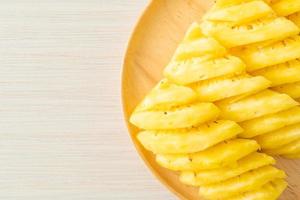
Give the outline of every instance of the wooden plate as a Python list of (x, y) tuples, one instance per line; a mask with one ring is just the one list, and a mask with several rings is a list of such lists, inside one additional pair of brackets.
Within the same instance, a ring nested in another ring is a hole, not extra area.
[[(188, 26), (194, 21), (200, 21), (204, 12), (212, 5), (213, 1), (205, 0), (153, 0), (146, 9), (139, 21), (132, 35), (125, 58), (123, 69), (122, 92), (123, 102), (123, 106), (125, 117), (131, 137), (139, 153), (147, 165), (160, 181), (162, 182), (181, 199), (192, 200), (198, 200), (202, 199), (198, 195), (197, 189), (186, 186), (179, 182), (176, 174), (157, 165), (152, 154), (141, 147), (136, 138), (137, 129), (128, 123), (128, 119), (132, 111), (137, 104), (144, 96), (162, 76), (162, 70), (168, 62), (177, 45), (182, 38)], [(292, 161), (282, 159), (278, 159), (278, 166), (286, 171), (288, 175), (289, 186), (282, 197), (282, 200), (300, 200), (300, 160)]]

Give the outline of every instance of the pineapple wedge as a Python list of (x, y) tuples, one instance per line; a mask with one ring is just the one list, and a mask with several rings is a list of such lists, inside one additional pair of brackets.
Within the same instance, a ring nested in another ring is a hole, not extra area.
[(209, 60), (203, 61), (203, 59), (195, 57), (188, 60), (180, 61), (171, 61), (164, 70), (164, 76), (175, 83), (182, 85), (184, 85), (199, 81), (217, 77), (230, 74), (234, 75), (235, 74), (242, 74), (245, 70), (245, 65), (239, 58), (232, 56), (227, 56), (225, 57), (217, 58)]
[(190, 171), (185, 171), (181, 173), (180, 178), (181, 182), (182, 182), (188, 185), (195, 186), (199, 186), (211, 184), (220, 182), (240, 175), (249, 171), (254, 170), (261, 167), (275, 163), (275, 160), (271, 157), (265, 154), (255, 152), (243, 158), (237, 162), (237, 166), (220, 168), (208, 170), (204, 170), (196, 172)]
[(163, 79), (149, 92), (143, 100), (137, 107), (135, 111), (137, 112), (149, 110), (154, 109), (152, 110), (165, 109), (170, 109), (174, 107), (186, 104), (189, 104), (197, 100), (197, 95), (191, 88), (178, 85), (171, 83), (167, 79)]
[(276, 149), (265, 150), (266, 153), (273, 155), (289, 155), (300, 154), (300, 139), (297, 140), (290, 143), (280, 147)]
[(300, 81), (300, 59), (296, 59), (294, 60), (277, 65), (264, 68), (259, 70), (252, 73), (253, 75), (262, 76), (266, 78), (272, 82), (272, 87), (285, 84), (292, 83), (299, 81)]
[(259, 76), (254, 77), (244, 74), (239, 76), (229, 77), (225, 76), (225, 77), (213, 79), (197, 83), (191, 86), (195, 90), (198, 95), (198, 100), (206, 102), (212, 102), (224, 99), (230, 97), (237, 96), (242, 94), (246, 94), (255, 93), (259, 91), (263, 90), (269, 87), (271, 83), (263, 77)]
[(287, 16), (299, 11), (300, 11), (300, 1), (298, 0), (280, 0), (278, 1), (277, 1), (273, 4), (271, 4), (272, 9), (280, 16)]
[(254, 0), (256, 1), (252, 1), (237, 5), (233, 6), (226, 7), (222, 9), (214, 9), (209, 12), (204, 16), (204, 20), (227, 22), (231, 22), (235, 25), (253, 21), (254, 20), (267, 16), (271, 14), (274, 14), (274, 12), (269, 5), (264, 2), (259, 0)]
[(277, 18), (268, 18), (252, 22), (244, 25), (240, 25), (236, 26), (231, 24), (227, 22), (204, 21), (201, 25), (204, 34), (214, 37), (224, 45), (225, 47), (230, 48), (259, 42), (268, 40), (272, 40), (274, 41), (291, 36), (299, 34), (299, 29), (294, 23), (287, 19), (283, 17), (279, 17)]
[[(224, 8), (237, 5), (244, 3), (255, 1), (258, 1), (256, 0), (216, 0), (214, 5), (213, 6), (213, 10), (216, 9)], [(262, 0), (265, 2), (269, 4), (273, 1), (275, 0)]]
[(173, 154), (188, 153), (192, 153), (204, 150), (208, 148), (225, 140), (233, 138), (238, 134), (243, 131), (239, 125), (232, 121), (220, 120), (217, 121), (201, 125), (199, 127), (190, 129), (182, 130), (179, 129), (175, 130), (160, 130), (154, 131), (148, 130), (140, 132), (137, 136), (138, 140), (142, 143), (145, 148), (157, 154)]
[(287, 182), (283, 179), (276, 179), (271, 182), (266, 184), (262, 187), (256, 190), (250, 191), (228, 199), (221, 199), (224, 200), (276, 200), (280, 196), (287, 186)]
[(142, 129), (154, 130), (165, 129), (169, 129), (186, 128), (194, 126), (212, 120), (216, 119), (219, 114), (219, 110), (214, 104), (210, 103), (193, 103), (195, 104), (186, 105), (174, 108), (170, 110), (157, 110), (137, 111), (133, 112), (130, 118), (130, 122), (136, 126)]
[(279, 86), (272, 88), (272, 89), (281, 93), (284, 93), (295, 99), (296, 99), (300, 98), (300, 82), (295, 82), (297, 83), (292, 83)]
[(162, 166), (169, 169), (176, 171), (194, 171), (219, 168), (226, 166), (232, 166), (236, 165), (238, 160), (253, 152), (257, 151), (260, 148), (256, 141), (252, 140), (240, 139), (235, 139), (227, 142), (223, 142), (210, 148), (203, 151), (191, 154), (173, 154), (175, 155), (167, 154), (158, 154), (156, 157), (156, 161)]
[(240, 134), (239, 133), (239, 137), (244, 138), (252, 138), (256, 136), (260, 135), (273, 131), (275, 131), (286, 126), (292, 125), (298, 123), (300, 123), (300, 107), (298, 106), (290, 109), (286, 110), (273, 114), (267, 115), (265, 116), (240, 123), (240, 125), (244, 130), (245, 131)]
[(220, 45), (217, 41), (211, 38), (207, 37), (201, 37), (203, 38), (199, 38), (192, 41), (184, 41), (180, 44), (175, 52), (173, 57), (172, 60), (179, 61), (186, 60), (194, 57), (198, 57), (202, 59), (200, 60), (205, 60), (210, 59), (215, 57), (224, 56), (226, 53), (226, 49)]
[(235, 102), (231, 102), (231, 100), (224, 100), (217, 103), (216, 104), (221, 111), (220, 116), (221, 119), (226, 119), (235, 121), (240, 122), (248, 120), (270, 114), (285, 110), (300, 104), (294, 100), (286, 94), (281, 94), (270, 90), (266, 90), (256, 94)]
[(294, 125), (285, 127), (276, 131), (261, 135), (255, 138), (260, 145), (262, 149), (274, 149), (279, 148), (284, 145), (288, 144), (298, 139), (300, 139), (300, 123)]
[(238, 56), (245, 62), (247, 66), (247, 71), (253, 71), (264, 68), (265, 67), (274, 65), (286, 62), (295, 59), (299, 58), (300, 52), (300, 36), (298, 35), (283, 40), (267, 46), (261, 48), (253, 47), (254, 46), (247, 48), (247, 47), (243, 50), (234, 52), (236, 53), (234, 54)]
[(295, 23), (299, 28), (300, 26), (300, 11), (298, 12), (297, 12), (289, 16), (288, 15), (288, 19), (289, 19)]
[(200, 195), (210, 200), (219, 199), (223, 199), (235, 196), (245, 192), (256, 190), (273, 180), (280, 178), (285, 178), (286, 176), (283, 171), (271, 166), (265, 166), (255, 170), (247, 172), (239, 176), (220, 182), (200, 187), (199, 191)]
[(299, 159), (300, 157), (300, 151), (299, 153), (293, 154), (287, 154), (283, 155), (284, 157), (292, 159)]

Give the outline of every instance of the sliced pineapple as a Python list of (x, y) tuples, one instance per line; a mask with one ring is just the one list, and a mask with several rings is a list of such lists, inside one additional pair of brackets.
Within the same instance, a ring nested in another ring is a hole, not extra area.
[(230, 100), (224, 100), (217, 103), (217, 104), (221, 111), (220, 116), (221, 119), (226, 119), (235, 121), (240, 122), (248, 120), (270, 114), (285, 110), (300, 104), (294, 100), (286, 94), (281, 94), (270, 90), (266, 90), (238, 101), (234, 102)]
[(208, 37), (203, 37), (201, 29), (198, 23), (193, 23), (189, 28), (186, 33), (183, 40), (179, 45), (176, 50), (172, 59), (172, 60), (177, 61), (187, 60), (196, 57), (203, 61), (209, 59), (217, 57), (221, 57), (225, 55), (227, 52), (225, 48), (221, 45), (215, 39)]
[(228, 199), (221, 199), (224, 200), (276, 200), (280, 196), (287, 186), (287, 182), (283, 179), (276, 179), (271, 182), (266, 184), (262, 187), (256, 190), (250, 191)]
[(130, 118), (130, 122), (138, 127), (142, 129), (156, 130), (163, 129), (169, 129), (186, 128), (194, 126), (211, 120), (215, 120), (219, 113), (219, 109), (215, 105), (211, 103), (194, 103), (194, 104), (179, 106), (181, 107), (176, 107), (170, 110), (157, 110), (137, 111), (133, 112)]
[(140, 132), (137, 137), (144, 147), (149, 150), (157, 154), (169, 154), (188, 153), (192, 153), (204, 150), (216, 144), (225, 140), (233, 138), (239, 133), (243, 131), (240, 126), (236, 123), (232, 121), (220, 120), (202, 125), (196, 128), (181, 130), (180, 129), (174, 130), (160, 130), (154, 131), (148, 130)]
[(258, 150), (259, 146), (256, 141), (252, 140), (240, 139), (235, 139), (227, 142), (223, 142), (210, 148), (200, 152), (191, 154), (179, 154), (175, 155), (167, 154), (158, 154), (156, 157), (156, 161), (162, 166), (169, 169), (176, 171), (194, 171), (219, 168), (226, 166), (233, 166), (237, 164), (236, 162), (247, 155)]
[(266, 16), (274, 13), (274, 12), (269, 5), (262, 1), (256, 0), (254, 1), (246, 2), (242, 4), (229, 6), (222, 9), (214, 9), (207, 13), (204, 17), (205, 20), (227, 22), (231, 22), (236, 25), (237, 24), (241, 24), (255, 20)]
[(239, 133), (239, 137), (244, 138), (252, 138), (256, 136), (260, 135), (273, 131), (277, 130), (286, 126), (291, 125), (298, 123), (300, 123), (300, 107), (298, 106), (290, 109), (286, 110), (273, 114), (267, 115), (265, 116), (240, 123), (241, 127), (245, 130), (240, 135)]
[(251, 170), (253, 170), (267, 165), (274, 164), (275, 160), (271, 157), (265, 154), (255, 152), (243, 158), (237, 162), (237, 166), (220, 168), (208, 170), (204, 170), (196, 172), (189, 171), (185, 171), (181, 173), (180, 178), (181, 182), (182, 182), (188, 185), (195, 186), (199, 186), (206, 185), (214, 183), (217, 183), (240, 175)]
[(295, 23), (299, 28), (300, 26), (300, 12), (297, 12), (293, 14), (289, 16), (288, 15), (288, 19), (289, 19)]
[[(200, 26), (197, 22), (193, 22), (189, 27), (184, 36), (183, 42), (195, 41), (196, 40), (204, 37), (204, 36), (201, 30)], [(219, 43), (214, 44), (216, 45), (217, 49), (222, 49), (221, 51), (225, 53), (227, 51), (219, 45)]]
[(298, 0), (280, 0), (271, 5), (273, 10), (280, 16), (287, 16), (299, 11), (300, 11), (300, 1)]
[[(255, 1), (260, 1), (258, 0), (216, 0), (214, 5), (213, 8), (213, 9), (217, 9), (224, 8), (237, 5), (244, 3)], [(273, 0), (262, 0), (270, 5), (271, 1), (275, 1)]]
[(259, 70), (252, 73), (253, 75), (257, 75), (263, 76), (272, 82), (272, 87), (276, 86), (295, 82), (300, 81), (300, 59), (297, 59), (277, 65), (264, 68)]
[(191, 86), (196, 92), (200, 101), (212, 102), (239, 95), (244, 94), (255, 93), (262, 90), (267, 89), (270, 85), (270, 81), (269, 81), (263, 77), (259, 76), (254, 77), (244, 74), (239, 76), (227, 77), (227, 76), (197, 83)]
[(207, 37), (203, 37), (192, 41), (186, 41), (188, 42), (183, 41), (178, 47), (174, 55), (173, 60), (178, 61), (186, 60), (194, 57), (198, 57), (202, 60), (205, 60), (225, 55), (227, 53), (226, 52), (225, 48), (220, 45), (215, 39)]
[(283, 155), (284, 157), (292, 159), (299, 159), (300, 157), (300, 151), (299, 153), (291, 154), (287, 154)]
[(265, 150), (265, 152), (266, 152), (273, 155), (289, 155), (300, 154), (300, 139), (297, 140), (290, 143), (280, 147), (276, 149)]
[(299, 58), (300, 52), (300, 36), (298, 35), (283, 40), (275, 43), (271, 45), (260, 48), (254, 47), (253, 46), (240, 51), (236, 51), (235, 54), (243, 59), (247, 66), (247, 71), (254, 71), (265, 67), (274, 65), (286, 62), (295, 59)]
[(209, 60), (204, 61), (200, 58), (195, 57), (188, 60), (180, 61), (171, 61), (164, 70), (164, 76), (170, 80), (178, 84), (184, 85), (199, 81), (217, 77), (230, 74), (242, 74), (245, 70), (245, 65), (239, 58), (232, 56), (224, 56), (226, 57), (217, 58)]
[(300, 139), (300, 123), (294, 125), (285, 127), (280, 129), (276, 131), (261, 135), (255, 138), (260, 145), (262, 149), (274, 149), (279, 148), (284, 145), (288, 144), (298, 139)]
[(208, 199), (223, 199), (235, 196), (245, 192), (256, 190), (269, 182), (279, 178), (285, 178), (286, 176), (283, 171), (271, 166), (265, 166), (255, 170), (247, 172), (239, 176), (220, 182), (200, 187), (199, 191), (200, 195)]
[(249, 44), (269, 40), (279, 40), (291, 36), (295, 35), (299, 33), (299, 29), (294, 23), (287, 19), (283, 17), (276, 18), (268, 18), (260, 20), (255, 21), (244, 25), (239, 25), (235, 26), (227, 22), (222, 22), (204, 21), (201, 25), (204, 34), (214, 37), (219, 41), (228, 48), (230, 48)]
[(292, 83), (279, 86), (272, 88), (272, 89), (281, 93), (284, 93), (295, 99), (296, 99), (300, 98), (300, 82), (295, 82), (297, 83)]
[(142, 111), (154, 109), (156, 110), (161, 109), (170, 109), (174, 107), (186, 104), (189, 104), (197, 100), (197, 95), (191, 88), (178, 85), (171, 83), (167, 79), (163, 79), (150, 91), (136, 109), (136, 111)]

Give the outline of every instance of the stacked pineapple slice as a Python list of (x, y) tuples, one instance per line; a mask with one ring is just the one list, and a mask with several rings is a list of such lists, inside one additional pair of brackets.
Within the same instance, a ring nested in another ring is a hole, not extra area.
[[(264, 98), (269, 107), (278, 104), (277, 108), (268, 108), (264, 106), (259, 109), (260, 113), (264, 112), (263, 109), (271, 109), (275, 112), (269, 114), (265, 113), (259, 116), (255, 116), (252, 120), (243, 120), (240, 124), (246, 131), (238, 136), (244, 138), (253, 138), (257, 140), (266, 153), (282, 155), (291, 158), (300, 157), (300, 107), (294, 107), (282, 109), (276, 109), (282, 106), (270, 95), (275, 91), (287, 94), (298, 101), (300, 97), (300, 44), (299, 27), (293, 21), (300, 21), (297, 13), (300, 9), (300, 0), (274, 0), (266, 2), (262, 0), (218, 0), (212, 9), (207, 13), (201, 26), (203, 31), (206, 35), (213, 36), (228, 48), (230, 48), (231, 52), (242, 59), (246, 64), (248, 72), (252, 75), (266, 77), (271, 83), (271, 89), (264, 94), (257, 94), (256, 99), (252, 105), (258, 108), (262, 105), (258, 99), (263, 99), (262, 96), (271, 98)], [(240, 121), (242, 116), (247, 113), (244, 111), (233, 118), (227, 114), (232, 113), (233, 107), (219, 105), (222, 111), (220, 116), (226, 116), (226, 118), (236, 121)], [(292, 21), (285, 17), (283, 17), (291, 14)], [(257, 109), (248, 107), (252, 111)], [(244, 12), (239, 12), (242, 8)], [(250, 104), (250, 99), (246, 100)]]
[[(246, 65), (238, 58), (230, 55), (227, 50), (212, 38), (203, 36), (199, 25), (194, 23), (187, 32), (183, 41), (178, 47), (172, 59), (164, 71), (165, 78), (151, 91), (137, 107), (130, 118), (131, 123), (144, 130), (138, 133), (137, 137), (144, 147), (155, 154), (157, 162), (162, 166), (180, 173), (180, 180), (185, 184), (198, 187), (200, 195), (207, 199), (234, 199), (238, 200), (253, 199), (273, 200), (278, 198), (286, 186), (284, 172), (272, 166), (275, 162), (273, 158), (263, 153), (258, 153), (259, 146), (255, 140), (245, 139), (236, 139), (237, 136), (243, 134), (243, 129), (234, 121), (241, 122), (262, 116), (266, 116), (295, 107), (297, 103), (287, 95), (278, 93), (267, 89), (270, 85), (269, 81), (261, 76), (252, 76), (246, 73)], [(253, 125), (249, 124), (250, 128), (257, 124), (252, 121)], [(267, 101), (273, 101), (269, 105)]]

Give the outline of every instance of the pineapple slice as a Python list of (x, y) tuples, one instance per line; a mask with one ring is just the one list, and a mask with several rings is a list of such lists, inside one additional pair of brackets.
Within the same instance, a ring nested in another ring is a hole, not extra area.
[(194, 57), (198, 57), (202, 59), (200, 60), (205, 60), (217, 57), (224, 56), (226, 53), (226, 49), (219, 44), (215, 39), (207, 37), (201, 37), (203, 38), (199, 38), (192, 41), (184, 41), (180, 44), (176, 50), (172, 59), (173, 60), (177, 61), (181, 61), (193, 58)]
[(203, 36), (200, 26), (198, 23), (192, 23), (185, 35), (183, 40), (179, 45), (176, 50), (172, 59), (174, 61), (178, 61), (187, 60), (192, 58), (197, 57), (203, 61), (205, 60), (224, 56), (227, 52), (225, 48), (218, 42), (215, 39), (208, 37)]
[[(213, 9), (217, 9), (224, 8), (237, 5), (244, 3), (251, 2), (255, 0), (216, 0), (214, 5), (213, 8)], [(269, 4), (272, 3), (270, 2), (275, 0), (273, 0), (265, 0), (263, 1)]]
[(300, 157), (300, 151), (299, 153), (293, 154), (288, 154), (282, 155), (285, 157), (291, 159), (299, 159)]
[(298, 58), (300, 54), (300, 37), (298, 34), (297, 36), (291, 37), (275, 43), (271, 45), (264, 47), (260, 48), (254, 47), (253, 46), (245, 49), (244, 50), (235, 52), (235, 54), (243, 59), (247, 66), (247, 71), (254, 71), (265, 67), (274, 65), (286, 62)]
[(279, 86), (272, 88), (272, 89), (281, 93), (284, 93), (295, 99), (296, 99), (300, 98), (300, 82), (295, 82), (297, 83), (292, 83)]
[(217, 183), (240, 175), (246, 172), (262, 167), (267, 165), (274, 164), (275, 162), (274, 158), (271, 157), (265, 154), (255, 152), (243, 158), (237, 162), (237, 166), (220, 168), (208, 170), (204, 170), (196, 172), (189, 171), (185, 171), (181, 173), (180, 178), (181, 182), (182, 182), (188, 185), (195, 186), (199, 186), (206, 185), (214, 183)]
[(176, 171), (194, 171), (219, 168), (226, 166), (232, 166), (237, 164), (236, 162), (247, 155), (258, 150), (259, 146), (256, 141), (252, 140), (240, 139), (235, 139), (227, 142), (223, 142), (210, 148), (203, 151), (191, 154), (158, 154), (156, 157), (156, 161), (162, 166), (169, 169)]
[(288, 155), (292, 154), (292, 155), (296, 154), (300, 154), (300, 139), (297, 140), (290, 143), (280, 147), (276, 149), (265, 150), (268, 154), (275, 155)]
[(239, 137), (244, 138), (252, 138), (256, 136), (260, 135), (273, 131), (277, 130), (286, 126), (291, 125), (298, 123), (300, 123), (300, 107), (298, 106), (290, 109), (286, 110), (273, 114), (267, 115), (265, 116), (240, 123), (240, 125), (244, 130), (245, 131), (240, 134), (239, 133)]
[(222, 22), (204, 21), (201, 25), (204, 34), (214, 37), (219, 41), (225, 46), (229, 48), (255, 43), (268, 40), (277, 40), (298, 34), (299, 33), (299, 29), (294, 23), (287, 19), (283, 17), (279, 17), (277, 18), (269, 18), (258, 20), (248, 24), (235, 26), (227, 22)]
[(261, 135), (255, 138), (260, 145), (262, 149), (275, 149), (287, 144), (288, 144), (298, 139), (300, 139), (300, 123), (294, 125), (285, 127), (276, 131)]
[(272, 86), (276, 86), (289, 83), (293, 83), (299, 81), (300, 81), (300, 59), (296, 59), (285, 63), (261, 69), (252, 73), (255, 75), (258, 75), (263, 76), (272, 82)]
[[(198, 23), (197, 22), (193, 22), (189, 27), (184, 36), (183, 41), (184, 42), (194, 41), (201, 38), (204, 38), (204, 36)], [(227, 51), (222, 47), (218, 44), (220, 43), (213, 43), (216, 44), (217, 49), (223, 49), (220, 51), (225, 52)]]
[(243, 75), (231, 77), (223, 77), (197, 83), (191, 86), (196, 92), (200, 101), (208, 102), (212, 102), (239, 95), (244, 94), (255, 93), (262, 90), (266, 89), (270, 86), (270, 82), (263, 77), (259, 76), (253, 77), (244, 73)]
[(142, 111), (154, 109), (156, 110), (159, 109), (171, 109), (172, 107), (181, 106), (179, 105), (189, 104), (197, 100), (197, 95), (191, 88), (177, 85), (175, 84), (170, 83), (167, 79), (163, 79), (152, 89), (138, 106), (135, 111)]
[(299, 11), (300, 11), (300, 1), (298, 0), (280, 0), (271, 5), (273, 10), (280, 16), (287, 16)]
[(200, 195), (208, 199), (223, 199), (235, 196), (245, 192), (256, 190), (269, 182), (279, 178), (285, 178), (286, 176), (283, 171), (271, 166), (265, 166), (255, 170), (247, 172), (239, 176), (229, 179), (225, 181), (212, 184), (204, 186), (201, 186), (199, 191)]
[(288, 15), (288, 19), (292, 21), (299, 27), (300, 27), (300, 12), (297, 12), (293, 14), (289, 16)]
[(154, 130), (165, 129), (169, 129), (186, 128), (194, 126), (211, 120), (216, 119), (219, 113), (219, 109), (215, 105), (211, 103), (196, 103), (173, 108), (170, 110), (157, 110), (137, 111), (133, 112), (130, 118), (130, 122), (136, 126), (142, 129)]
[(221, 111), (220, 116), (221, 119), (226, 119), (235, 121), (240, 122), (255, 118), (285, 110), (300, 104), (294, 100), (286, 94), (281, 94), (270, 90), (266, 90), (261, 92), (243, 99), (235, 102), (231, 102), (231, 100), (224, 100), (216, 103)]
[(171, 61), (164, 70), (164, 76), (170, 80), (178, 84), (184, 85), (199, 81), (217, 77), (230, 74), (242, 74), (245, 70), (245, 65), (239, 58), (232, 56), (227, 56), (225, 57), (217, 58), (205, 61), (200, 58), (195, 57), (188, 60), (180, 61)]
[(252, 1), (237, 5), (233, 6), (231, 6), (221, 9), (214, 9), (207, 13), (204, 17), (205, 20), (227, 22), (231, 22), (235, 25), (253, 21), (254, 20), (261, 18), (274, 13), (270, 6), (264, 2), (259, 0), (254, 0), (256, 1)]
[(256, 190), (250, 191), (228, 199), (222, 199), (225, 200), (276, 200), (283, 192), (287, 186), (287, 182), (283, 179), (276, 179), (271, 182), (266, 184), (262, 187)]
[(151, 151), (157, 154), (171, 154), (188, 153), (192, 153), (204, 150), (216, 144), (225, 140), (233, 138), (239, 133), (243, 131), (239, 125), (232, 121), (221, 120), (202, 125), (196, 128), (184, 130), (176, 129), (178, 130), (160, 130), (154, 131), (148, 130), (140, 132), (137, 137), (146, 149)]

